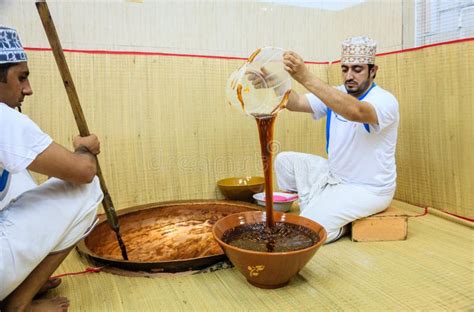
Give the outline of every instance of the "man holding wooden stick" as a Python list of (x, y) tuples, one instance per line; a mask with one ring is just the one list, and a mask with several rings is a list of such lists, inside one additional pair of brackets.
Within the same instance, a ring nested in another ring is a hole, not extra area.
[[(21, 106), (24, 97), (33, 94), (28, 80), (29, 72), (26, 55), (14, 29), (0, 26), (0, 281), (0, 309), (6, 311), (18, 310), (65, 311), (69, 305), (67, 298), (60, 297), (51, 299), (32, 300), (38, 293), (58, 284), (58, 281), (48, 282), (50, 276), (58, 267), (78, 241), (90, 232), (96, 222), (96, 209), (103, 197), (97, 177), (97, 165), (95, 155), (100, 153), (100, 143), (95, 135), (84, 137), (75, 137), (73, 142), (74, 153), (56, 143), (26, 116), (15, 110)], [(32, 171), (52, 177), (37, 187), (27, 170)]]

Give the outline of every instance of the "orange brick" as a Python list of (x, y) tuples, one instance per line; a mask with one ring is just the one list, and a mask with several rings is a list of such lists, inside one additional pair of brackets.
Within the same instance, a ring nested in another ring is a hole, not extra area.
[(352, 222), (352, 241), (362, 242), (379, 241), (385, 241), (404, 240), (407, 238), (408, 216), (401, 211), (393, 207), (389, 207), (383, 212)]

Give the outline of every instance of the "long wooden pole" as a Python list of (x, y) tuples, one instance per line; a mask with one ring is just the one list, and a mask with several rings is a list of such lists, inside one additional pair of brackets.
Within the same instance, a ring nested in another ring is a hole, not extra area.
[[(36, 0), (36, 6), (50, 44), (66, 90), (78, 129), (81, 136), (89, 136), (90, 134), (81, 106), (77, 92), (65, 58), (63, 50), (52, 18), (47, 4), (45, 0)], [(109, 193), (98, 162), (97, 163), (97, 173), (104, 196), (102, 203), (107, 217), (108, 224), (115, 233), (124, 259), (128, 261), (128, 258), (125, 246), (121, 238), (119, 223), (111, 197)]]

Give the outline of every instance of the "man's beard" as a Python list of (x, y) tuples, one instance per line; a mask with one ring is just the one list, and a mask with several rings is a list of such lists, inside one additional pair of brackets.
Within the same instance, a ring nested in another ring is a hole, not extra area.
[(360, 95), (368, 88), (370, 82), (369, 80), (365, 80), (360, 86), (355, 89), (348, 89), (346, 85), (347, 82), (345, 82), (344, 86), (348, 94), (355, 96), (359, 96)]

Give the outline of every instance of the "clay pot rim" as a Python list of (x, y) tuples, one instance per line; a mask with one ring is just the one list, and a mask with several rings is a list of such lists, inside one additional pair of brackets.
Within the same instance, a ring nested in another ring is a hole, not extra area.
[[(242, 201), (235, 200), (219, 199), (191, 199), (187, 200), (175, 200), (156, 202), (138, 205), (130, 206), (116, 211), (117, 217), (128, 214), (136, 212), (140, 212), (149, 209), (176, 206), (187, 205), (194, 206), (201, 206), (205, 204), (213, 204), (217, 205), (234, 204), (240, 206), (245, 206), (245, 207), (256, 211), (260, 211), (258, 205)], [(99, 222), (98, 224), (103, 222), (107, 222), (107, 217), (105, 213), (102, 213), (97, 215)]]
[[(252, 214), (263, 214), (267, 212), (263, 211), (249, 211), (247, 212), (243, 212), (232, 214), (220, 219), (213, 225), (212, 229), (212, 233), (215, 239), (219, 244), (223, 245), (227, 248), (240, 252), (244, 252), (250, 254), (262, 256), (268, 256), (272, 257), (298, 254), (299, 253), (303, 253), (308, 251), (319, 247), (326, 241), (327, 237), (327, 232), (323, 226), (316, 222), (310, 219), (297, 215), (290, 215), (299, 218), (303, 218), (307, 220), (311, 223), (314, 223), (321, 227), (321, 231), (317, 235), (322, 234), (319, 241), (315, 244), (309, 247), (292, 251), (282, 252), (263, 252), (250, 250), (236, 247), (226, 243), (217, 236), (216, 231), (216, 227), (218, 223), (228, 218), (236, 217), (237, 215)], [(274, 211), (273, 214), (278, 217), (287, 214), (280, 212)], [(297, 225), (303, 226), (305, 225), (298, 224), (291, 222), (286, 221), (283, 223), (289, 223)], [(246, 224), (252, 224), (251, 222)]]

